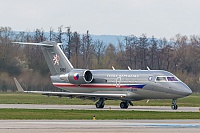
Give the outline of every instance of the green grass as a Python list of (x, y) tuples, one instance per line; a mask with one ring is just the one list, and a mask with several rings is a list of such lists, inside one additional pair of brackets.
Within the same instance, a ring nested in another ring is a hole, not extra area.
[[(73, 99), (66, 98), (62, 97), (63, 98), (58, 98), (54, 96), (49, 97), (38, 94), (22, 93), (0, 93), (0, 104), (49, 104), (68, 105), (94, 105), (95, 103), (95, 102), (88, 100), (83, 100), (75, 98)], [(177, 102), (178, 106), (183, 106), (200, 107), (200, 94), (193, 94), (185, 98), (179, 98)], [(145, 99), (141, 101), (133, 101), (134, 105), (137, 106), (171, 106), (171, 100), (150, 100), (147, 104)], [(104, 103), (107, 105), (119, 105), (121, 101), (119, 99), (118, 101), (112, 100), (108, 100)]]
[(65, 120), (92, 120), (93, 116), (95, 116), (97, 120), (103, 120), (124, 119), (200, 119), (200, 113), (198, 112), (167, 112), (139, 111), (118, 111), (110, 110), (112, 111), (106, 110), (53, 110), (47, 109), (49, 110), (29, 109), (1, 109), (0, 112), (0, 119), (46, 119), (50, 120), (54, 119)]
[[(61, 110), (52, 110), (48, 109), (44, 110), (36, 109), (0, 109), (0, 119), (48, 119), (75, 120), (79, 119), (87, 120), (91, 120), (95, 114), (97, 120), (103, 120), (108, 119), (106, 120), (117, 119), (200, 119), (200, 112), (165, 112), (143, 111), (125, 111), (121, 110), (117, 111), (113, 110)], [(43, 96), (39, 94), (16, 93), (0, 93), (0, 104), (42, 104), (75, 105), (92, 105), (96, 104), (92, 101), (88, 100), (83, 101), (80, 99), (73, 98), (75, 99), (64, 98), (50, 97)], [(186, 98), (178, 99), (178, 106), (193, 106), (200, 107), (200, 94), (194, 94)], [(151, 100), (147, 104), (145, 99), (141, 101), (135, 101), (133, 105), (140, 106), (171, 106), (171, 100)], [(120, 101), (109, 100), (105, 102), (108, 105), (119, 105)]]

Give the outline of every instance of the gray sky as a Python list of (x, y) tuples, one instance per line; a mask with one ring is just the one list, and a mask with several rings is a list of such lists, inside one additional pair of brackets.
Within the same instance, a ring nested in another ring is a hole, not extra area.
[(153, 35), (158, 38), (167, 37), (165, 38), (170, 38), (174, 36), (179, 33), (183, 35), (194, 35), (192, 34), (200, 35), (200, 0), (0, 0), (0, 26), (8, 26), (15, 30), (28, 30), (32, 31), (37, 28), (42, 28), (48, 32), (51, 26), (56, 32), (58, 27), (62, 25), (66, 27), (69, 26), (71, 27), (72, 31), (77, 31), (80, 33), (86, 33), (87, 30), (89, 30), (91, 34), (96, 34), (101, 35), (105, 34), (114, 35), (134, 35), (139, 36), (143, 33), (150, 37)]

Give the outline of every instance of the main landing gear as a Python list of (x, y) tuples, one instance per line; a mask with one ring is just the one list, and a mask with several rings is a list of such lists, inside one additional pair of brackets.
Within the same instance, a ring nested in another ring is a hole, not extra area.
[(127, 109), (130, 103), (131, 106), (133, 106), (133, 103), (130, 101), (123, 101), (120, 103), (120, 107), (123, 109)]
[[(120, 104), (120, 108), (125, 109), (127, 109), (129, 105), (133, 106), (133, 103), (130, 101), (122, 101)], [(96, 108), (104, 108), (105, 102), (104, 104), (105, 99), (104, 98), (100, 98), (98, 102), (96, 102)]]
[(104, 104), (105, 99), (101, 98), (100, 98), (98, 102), (96, 102), (96, 108), (104, 108), (105, 102)]
[(172, 105), (171, 106), (172, 110), (177, 110), (178, 109), (178, 105), (176, 104), (177, 100), (175, 99), (172, 100)]

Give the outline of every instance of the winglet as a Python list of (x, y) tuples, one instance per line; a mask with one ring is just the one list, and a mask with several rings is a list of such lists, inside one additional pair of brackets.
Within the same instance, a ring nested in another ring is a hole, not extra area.
[(17, 88), (18, 92), (24, 92), (24, 91), (17, 79), (14, 77), (14, 81)]

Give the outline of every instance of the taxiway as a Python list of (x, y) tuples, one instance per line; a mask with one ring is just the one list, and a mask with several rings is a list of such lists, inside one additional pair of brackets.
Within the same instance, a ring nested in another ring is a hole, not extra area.
[[(165, 133), (169, 132), (180, 133), (186, 133), (190, 132), (195, 133), (199, 133), (200, 129), (200, 120), (0, 120), (0, 132), (13, 133), (25, 132), (27, 133), (38, 132), (42, 133), (59, 132), (59, 133), (70, 132), (78, 133), (95, 132), (95, 133), (102, 132), (108, 133), (113, 132), (121, 133), (122, 132), (136, 132), (149, 133), (160, 132)], [(33, 109), (61, 109), (66, 110), (66, 109), (89, 110), (123, 110), (118, 106), (112, 106), (106, 105), (104, 109), (96, 109), (94, 105), (49, 105), (27, 104), (0, 104), (0, 108), (10, 108)], [(199, 107), (181, 107), (177, 110), (171, 110), (171, 108), (167, 106), (131, 106), (127, 109), (122, 109), (125, 110), (150, 111), (154, 111), (187, 112), (195, 112), (199, 111)]]
[(129, 106), (129, 108), (127, 109), (121, 109), (119, 106), (105, 105), (106, 106), (102, 109), (98, 109), (94, 106), (96, 105), (51, 105), (27, 104), (0, 104), (0, 108), (13, 108), (30, 109), (58, 109), (69, 110), (73, 109), (78, 110), (110, 110), (127, 110), (144, 111), (158, 111), (175, 112), (197, 112), (199, 111), (199, 107), (179, 107), (178, 110), (172, 110), (170, 106)]
[(42, 133), (59, 132), (59, 133), (74, 132), (79, 133), (84, 132), (96, 132), (94, 133), (103, 132), (109, 133), (111, 132), (115, 132), (119, 133), (124, 132), (131, 132), (129, 133), (135, 132), (150, 133), (157, 132), (168, 133), (166, 132), (182, 133), (186, 133), (190, 132), (195, 133), (199, 133), (200, 129), (200, 120), (0, 120), (0, 132), (13, 133), (25, 132), (26, 133), (38, 132)]

